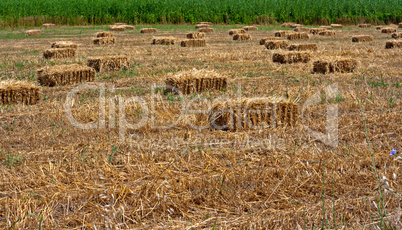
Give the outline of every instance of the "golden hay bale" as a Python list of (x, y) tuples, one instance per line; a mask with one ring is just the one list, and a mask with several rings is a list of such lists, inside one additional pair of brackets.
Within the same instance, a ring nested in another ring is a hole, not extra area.
[(51, 48), (72, 48), (77, 49), (78, 45), (75, 43), (68, 41), (60, 41), (52, 43)]
[(98, 45), (114, 44), (115, 44), (116, 40), (115, 37), (97, 37), (99, 38), (94, 38), (93, 40), (93, 44)]
[(378, 26), (377, 25), (376, 30), (382, 30), (383, 27), (384, 29), (384, 26)]
[(301, 27), (297, 27), (293, 30), (296, 32), (309, 32), (309, 28)]
[(329, 26), (321, 26), (318, 28), (322, 28), (328, 30), (333, 30), (333, 27)]
[(206, 33), (210, 33), (214, 32), (214, 29), (212, 28), (201, 28), (197, 31), (200, 32)]
[(371, 27), (371, 24), (359, 24), (358, 27), (362, 28)]
[(203, 24), (211, 26), (213, 25), (212, 22), (200, 22), (197, 24)]
[(154, 37), (152, 43), (154, 45), (171, 45), (175, 44), (176, 39), (173, 37)]
[(257, 27), (253, 26), (246, 26), (242, 28), (246, 31), (256, 31), (259, 29)]
[(114, 33), (109, 31), (101, 31), (103, 32), (98, 32), (96, 35), (96, 37), (100, 38), (101, 37), (114, 37)]
[(267, 49), (284, 49), (288, 48), (289, 44), (290, 43), (286, 40), (273, 40), (271, 41), (267, 41), (265, 45)]
[(235, 131), (239, 130), (260, 129), (272, 128), (288, 126), (295, 126), (299, 116), (298, 105), (291, 101), (279, 98), (270, 97), (268, 98), (248, 98), (232, 99), (221, 101), (215, 101), (212, 105), (208, 118), (211, 128), (221, 130)]
[(205, 39), (188, 39), (181, 41), (181, 46), (184, 47), (204, 47), (206, 46), (206, 42)]
[(334, 28), (343, 28), (343, 25), (339, 24), (331, 24), (331, 27)]
[(273, 56), (273, 62), (278, 62), (282, 64), (289, 64), (302, 62), (303, 63), (307, 63), (310, 59), (310, 54), (306, 52), (293, 51), (289, 51), (287, 52), (282, 52), (274, 53)]
[(191, 33), (187, 33), (186, 36), (188, 39), (200, 39), (205, 38), (205, 33), (201, 32), (189, 32)]
[(373, 41), (373, 36), (369, 35), (357, 35), (352, 37), (352, 42), (369, 42)]
[(402, 40), (389, 40), (391, 41), (386, 41), (386, 45), (385, 47), (386, 49), (397, 48), (402, 48)]
[(64, 85), (77, 83), (94, 81), (95, 77), (95, 69), (87, 66), (83, 66), (76, 64), (70, 65), (58, 65), (47, 67), (37, 70), (39, 84), (46, 86)]
[(53, 28), (57, 25), (49, 23), (46, 23), (42, 25), (43, 30), (44, 29)]
[(260, 40), (260, 45), (264, 45), (269, 41), (277, 40), (281, 40), (281, 38), (277, 37), (267, 37)]
[(313, 43), (305, 43), (303, 44), (294, 44), (290, 45), (288, 49), (291, 51), (304, 51), (308, 50), (315, 51), (318, 49), (317, 44)]
[(296, 40), (305, 39), (309, 39), (309, 35), (307, 33), (299, 32), (293, 32), (295, 33), (288, 34), (287, 37), (288, 40)]
[(207, 28), (212, 26), (212, 22), (211, 24), (201, 24), (203, 23), (199, 24), (201, 23), (197, 24), (196, 23), (195, 28), (199, 29), (202, 28)]
[(392, 34), (392, 38), (396, 39), (401, 38), (402, 38), (402, 32), (396, 32), (398, 33), (394, 33)]
[(105, 56), (101, 57), (95, 57), (89, 58), (87, 64), (88, 66), (93, 68), (94, 69), (98, 72), (108, 71), (115, 70), (120, 70), (123, 68), (127, 69), (129, 66), (129, 64), (127, 56)]
[(276, 31), (274, 34), (275, 37), (286, 37), (288, 35), (293, 33), (292, 31), (286, 30), (279, 30), (281, 31)]
[(335, 36), (336, 32), (335, 31), (325, 30), (326, 31), (322, 31), (318, 33), (318, 35), (323, 36)]
[(290, 26), (292, 28), (303, 27), (303, 25), (299, 24), (294, 24)]
[(20, 104), (32, 105), (38, 103), (40, 99), (40, 92), (39, 87), (31, 83), (25, 81), (7, 80), (0, 82), (0, 105), (16, 104)]
[(338, 72), (342, 73), (353, 72), (355, 69), (357, 65), (357, 61), (353, 59), (337, 59), (339, 60), (325, 61), (327, 60), (319, 61), (315, 61), (313, 64), (313, 72), (316, 73), (322, 73), (324, 74)]
[(39, 30), (28, 30), (26, 31), (25, 32), (25, 36), (36, 36), (41, 35), (41, 31)]
[(175, 74), (169, 74), (165, 81), (166, 87), (166, 92), (175, 92), (174, 88), (178, 90), (184, 94), (189, 94), (211, 90), (221, 90), (225, 88), (227, 84), (227, 78), (221, 75), (216, 72), (203, 69), (200, 70), (194, 69), (189, 71), (182, 71)]
[(398, 28), (402, 28), (402, 23), (401, 21), (398, 25)]
[(326, 29), (324, 28), (311, 28), (310, 31), (311, 34), (316, 35), (320, 33), (321, 32), (326, 31)]
[(245, 34), (246, 33), (245, 29), (232, 29), (230, 30), (229, 31), (229, 35), (241, 34)]
[(74, 48), (53, 48), (45, 50), (43, 54), (44, 58), (48, 59), (55, 58), (71, 58), (75, 56), (76, 54), (76, 49)]
[(134, 30), (134, 26), (130, 25), (124, 25), (125, 29), (130, 30)]
[(157, 33), (157, 30), (154, 28), (142, 28), (140, 31), (140, 33)]
[(283, 27), (287, 27), (291, 28), (293, 24), (294, 25), (296, 23), (284, 23), (280, 26)]
[(398, 30), (396, 28), (388, 27), (384, 28), (382, 28), (381, 32), (384, 33), (394, 33)]
[(252, 38), (250, 34), (236, 34), (233, 36), (233, 40), (237, 40), (242, 41), (247, 40), (251, 40)]
[(125, 26), (121, 25), (110, 25), (109, 28), (110, 31), (125, 31), (126, 27), (125, 29)]

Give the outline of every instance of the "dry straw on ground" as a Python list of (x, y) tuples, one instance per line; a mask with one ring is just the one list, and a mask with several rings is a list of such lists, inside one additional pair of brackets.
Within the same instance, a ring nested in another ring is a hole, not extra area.
[(281, 38), (277, 37), (265, 37), (267, 38), (262, 38), (260, 41), (260, 45), (265, 45), (267, 42), (277, 40), (281, 40)]
[(87, 66), (83, 66), (76, 64), (70, 65), (58, 65), (47, 67), (37, 70), (39, 84), (45, 86), (50, 86), (63, 85), (74, 84), (83, 82), (87, 82), (94, 81), (95, 77), (95, 69)]
[(242, 34), (244, 33), (240, 34), (236, 34), (233, 36), (233, 40), (237, 40), (242, 41), (247, 40), (251, 40), (252, 38), (250, 34), (244, 34), (246, 33)]
[(152, 45), (171, 45), (175, 44), (176, 40), (174, 37), (170, 36), (171, 37), (153, 37), (152, 41)]
[(188, 39), (200, 39), (205, 38), (205, 33), (201, 32), (189, 32), (191, 33), (187, 33), (186, 36)]
[(233, 29), (229, 30), (229, 35), (242, 34), (246, 33), (245, 29)]
[(237, 131), (251, 129), (263, 129), (290, 126), (295, 126), (298, 116), (298, 105), (291, 101), (285, 99), (275, 98), (249, 98), (233, 99), (214, 102), (209, 117), (210, 127), (214, 129)]
[(294, 44), (290, 45), (288, 49), (291, 51), (306, 51), (308, 50), (315, 51), (319, 48), (318, 47), (316, 43), (304, 43), (302, 44)]
[(227, 83), (227, 78), (214, 71), (202, 69), (200, 70), (195, 69), (188, 71), (182, 71), (175, 74), (169, 74), (165, 80), (166, 88), (167, 92), (175, 92), (174, 88), (178, 90), (183, 94), (190, 94), (194, 93), (207, 91), (216, 90), (220, 91), (226, 87)]
[(394, 33), (398, 30), (396, 28), (388, 27), (384, 28), (382, 28), (381, 31), (383, 33)]
[(46, 23), (42, 25), (43, 30), (44, 29), (53, 28), (57, 25), (49, 23)]
[(395, 32), (397, 33), (393, 33), (391, 37), (395, 39), (397, 39), (402, 38), (402, 32)]
[(363, 28), (371, 27), (373, 25), (369, 24), (359, 24), (358, 27)]
[(331, 27), (334, 28), (343, 28), (343, 25), (339, 24), (331, 24)]
[(206, 33), (210, 33), (214, 32), (214, 29), (212, 28), (201, 28), (197, 31), (200, 32)]
[(295, 30), (293, 31), (298, 32), (309, 32), (310, 29), (305, 27), (297, 27), (293, 29)]
[(0, 105), (18, 104), (22, 104), (31, 105), (38, 103), (40, 99), (40, 92), (39, 87), (31, 83), (25, 81), (9, 80), (4, 81), (0, 81)]
[(286, 51), (282, 52), (274, 53), (272, 58), (273, 60), (273, 62), (277, 62), (283, 64), (302, 63), (307, 63), (310, 59), (310, 53), (306, 52), (294, 51)]
[(246, 26), (242, 28), (245, 30), (248, 31), (256, 31), (259, 29), (255, 26)]
[(124, 68), (127, 69), (129, 66), (129, 64), (127, 56), (105, 56), (101, 57), (95, 57), (89, 58), (87, 64), (88, 66), (93, 68), (94, 69), (98, 72), (110, 71), (115, 70), (120, 70)]
[(25, 36), (36, 36), (41, 35), (41, 31), (39, 30), (28, 30), (26, 31), (25, 32)]
[(114, 37), (98, 37), (93, 39), (93, 44), (97, 45), (101, 45), (114, 44), (116, 43), (116, 38)]
[(102, 32), (98, 32), (96, 35), (96, 37), (100, 38), (101, 37), (114, 37), (114, 33), (109, 31), (100, 31)]
[(335, 31), (325, 30), (326, 31), (322, 31), (318, 33), (318, 35), (323, 36), (335, 36), (336, 34), (336, 32)]
[(274, 34), (275, 37), (285, 37), (290, 34), (294, 33), (293, 31), (285, 30), (279, 30), (281, 31), (276, 31)]
[(182, 43), (180, 43), (182, 47), (205, 47), (206, 45), (206, 40), (204, 39), (187, 39), (182, 41), (180, 42)]
[(274, 40), (270, 41), (266, 41), (265, 45), (267, 49), (273, 50), (274, 49), (287, 49), (289, 45), (289, 41), (285, 40)]
[(352, 37), (352, 42), (369, 42), (373, 41), (373, 36), (369, 35), (357, 35)]
[(310, 31), (311, 34), (316, 35), (320, 33), (321, 32), (326, 31), (326, 29), (322, 28), (311, 28)]
[(51, 48), (72, 48), (77, 49), (78, 47), (78, 45), (76, 43), (68, 41), (57, 41), (59, 42), (54, 42), (51, 44)]
[(386, 41), (386, 43), (385, 48), (387, 49), (398, 48), (402, 48), (402, 40), (388, 40), (390, 41)]
[(140, 33), (157, 33), (157, 30), (154, 28), (142, 28), (140, 31)]
[(354, 72), (355, 69), (357, 65), (357, 61), (355, 59), (347, 58), (336, 58), (338, 59), (328, 60), (323, 60), (315, 61), (313, 64), (313, 73), (323, 73), (321, 74), (334, 73), (336, 72), (341, 73), (345, 73)]
[(293, 32), (295, 33), (288, 34), (287, 37), (288, 40), (297, 40), (308, 39), (310, 38), (308, 34), (303, 32)]
[(56, 58), (70, 58), (75, 57), (76, 53), (76, 49), (74, 48), (52, 48), (44, 51), (43, 56), (43, 57), (47, 59)]

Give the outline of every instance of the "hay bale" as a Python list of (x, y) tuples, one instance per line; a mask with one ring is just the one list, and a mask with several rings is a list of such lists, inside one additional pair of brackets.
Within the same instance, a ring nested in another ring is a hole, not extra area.
[(273, 40), (271, 41), (267, 41), (265, 45), (267, 49), (284, 49), (288, 48), (289, 44), (290, 43), (286, 40)]
[(287, 36), (288, 41), (289, 40), (296, 40), (305, 39), (309, 39), (309, 35), (306, 33), (300, 32), (297, 32), (289, 34)]
[(105, 56), (101, 57), (95, 57), (89, 58), (87, 64), (88, 66), (93, 68), (94, 69), (98, 72), (109, 71), (116, 70), (120, 70), (124, 68), (127, 69), (129, 66), (129, 64), (127, 56)]
[(334, 28), (343, 28), (343, 25), (339, 24), (331, 24), (331, 27)]
[(388, 27), (384, 28), (382, 28), (381, 33), (394, 33), (398, 30), (396, 28)]
[(205, 38), (205, 33), (201, 32), (189, 32), (191, 33), (187, 33), (186, 36), (188, 39), (200, 39)]
[(134, 30), (134, 26), (130, 25), (124, 25), (125, 29), (130, 30)]
[(371, 27), (371, 24), (359, 24), (358, 27), (363, 28)]
[(402, 32), (397, 32), (399, 33), (394, 33), (392, 34), (392, 38), (396, 39), (401, 38), (402, 38)]
[(282, 27), (286, 27), (290, 28), (296, 23), (284, 23), (280, 26)]
[(214, 24), (211, 22), (200, 22), (197, 24), (202, 24), (211, 26)]
[(296, 32), (309, 32), (309, 28), (302, 27), (298, 27), (293, 30)]
[(110, 31), (125, 31), (125, 29), (126, 29), (124, 25), (110, 25), (109, 28)]
[(246, 31), (256, 31), (259, 29), (257, 27), (253, 26), (246, 26), (242, 28)]
[(42, 25), (43, 30), (44, 29), (53, 28), (57, 25), (49, 23), (46, 23)]
[(229, 31), (229, 35), (241, 34), (245, 34), (246, 33), (245, 29), (232, 29), (230, 30)]
[(336, 32), (335, 31), (325, 30), (326, 31), (322, 31), (318, 33), (318, 35), (323, 36), (335, 36)]
[(104, 37), (114, 37), (114, 33), (109, 31), (101, 31), (103, 32), (98, 32), (96, 35), (97, 38)]
[(276, 31), (274, 34), (275, 37), (286, 37), (288, 35), (293, 33), (292, 31), (286, 30), (279, 30), (281, 31)]
[(204, 28), (208, 28), (212, 26), (212, 22), (211, 24), (201, 24), (203, 23), (199, 24), (201, 23), (195, 25), (196, 30), (197, 29)]
[(281, 38), (277, 37), (267, 37), (260, 40), (260, 45), (265, 45), (268, 41), (281, 40)]
[(41, 35), (41, 31), (39, 30), (28, 30), (26, 31), (25, 32), (25, 36), (36, 36)]
[(31, 83), (25, 81), (8, 80), (0, 82), (0, 105), (19, 104), (32, 105), (38, 103), (40, 99), (40, 92), (39, 87)]
[(234, 99), (215, 101), (212, 105), (208, 118), (211, 128), (215, 129), (233, 131), (255, 129), (262, 129), (289, 126), (295, 126), (298, 118), (298, 105), (291, 101), (284, 99), (271, 97), (269, 98), (248, 98)]
[(37, 70), (38, 77), (38, 81), (40, 85), (48, 86), (63, 85), (73, 84), (77, 83), (94, 81), (95, 77), (95, 69), (89, 67), (76, 64), (70, 65), (58, 65), (47, 67)]
[(311, 28), (310, 31), (311, 34), (316, 35), (320, 33), (321, 32), (326, 31), (326, 29), (324, 28)]
[(212, 28), (201, 28), (197, 31), (200, 32), (206, 33), (210, 33), (214, 32), (214, 29)]
[(252, 38), (250, 34), (236, 34), (233, 36), (233, 40), (237, 40), (242, 41), (247, 40), (251, 40)]
[(378, 26), (377, 25), (376, 30), (382, 30), (383, 27), (384, 29), (384, 26)]
[(77, 49), (78, 45), (75, 43), (68, 41), (60, 41), (52, 43), (51, 48), (70, 48)]
[(318, 49), (317, 44), (313, 43), (305, 43), (303, 44), (294, 44), (290, 45), (288, 49), (291, 51), (308, 51), (306, 50), (316, 51)]
[(289, 52), (284, 52), (274, 53), (273, 56), (273, 62), (278, 62), (282, 64), (302, 63), (307, 63), (310, 59), (310, 54), (306, 52), (292, 51), (287, 51)]
[(206, 46), (206, 42), (205, 39), (188, 39), (181, 41), (181, 46), (184, 47), (204, 47)]
[(401, 21), (398, 25), (398, 28), (402, 28), (402, 23)]
[(140, 33), (157, 33), (157, 30), (154, 28), (142, 28), (140, 31)]
[(303, 25), (299, 24), (294, 24), (290, 26), (292, 28), (303, 27)]
[(333, 30), (333, 27), (329, 26), (321, 26), (318, 28), (322, 28), (328, 30)]
[(152, 43), (152, 45), (171, 45), (175, 44), (175, 40), (176, 41), (174, 37), (154, 37)]
[(195, 69), (188, 71), (182, 71), (175, 74), (169, 74), (165, 81), (167, 92), (175, 92), (174, 89), (178, 90), (184, 94), (190, 94), (199, 92), (203, 92), (209, 90), (221, 90), (225, 88), (227, 84), (227, 78), (221, 75), (216, 72), (203, 69), (200, 70)]
[(99, 38), (94, 38), (93, 40), (93, 44), (98, 45), (104, 45), (111, 44), (115, 44), (116, 40), (115, 37), (97, 37)]
[(76, 54), (76, 49), (74, 48), (52, 48), (44, 51), (43, 56), (43, 57), (47, 59), (56, 58), (71, 58), (75, 56)]
[(353, 37), (352, 38), (352, 42), (369, 42), (373, 41), (373, 36), (367, 35), (357, 35)]
[(324, 74), (337, 72), (344, 73), (353, 72), (355, 69), (357, 65), (357, 61), (353, 59), (337, 59), (339, 60), (325, 61), (327, 60), (319, 61), (315, 61), (313, 64), (313, 73), (320, 73)]
[(386, 45), (385, 47), (386, 49), (397, 48), (402, 48), (402, 40), (389, 40), (391, 41), (386, 41)]

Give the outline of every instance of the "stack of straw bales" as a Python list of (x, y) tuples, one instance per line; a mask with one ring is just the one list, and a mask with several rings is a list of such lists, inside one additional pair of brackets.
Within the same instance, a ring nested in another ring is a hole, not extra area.
[(89, 58), (87, 64), (88, 66), (93, 68), (94, 69), (98, 72), (100, 72), (112, 70), (120, 70), (124, 68), (128, 69), (129, 65), (129, 64), (127, 56), (105, 56), (101, 57), (97, 57)]
[(294, 44), (290, 45), (288, 49), (291, 51), (308, 51), (306, 50), (316, 51), (318, 49), (317, 44), (313, 43), (305, 43), (303, 44)]
[(315, 61), (313, 64), (313, 72), (316, 73), (322, 73), (324, 74), (337, 72), (344, 73), (353, 72), (355, 69), (357, 65), (357, 61), (353, 59), (349, 59), (341, 58), (343, 59), (329, 60), (325, 60)]
[(42, 25), (42, 29), (54, 28), (55, 26), (55, 24), (47, 23), (46, 23)]
[(85, 82), (89, 82), (95, 80), (95, 69), (87, 66), (83, 66), (76, 64), (70, 65), (58, 65), (49, 67), (45, 67), (41, 69), (37, 70), (39, 84), (46, 86), (64, 85)]
[(310, 31), (311, 34), (316, 35), (317, 35), (321, 32), (326, 31), (326, 29), (324, 28), (311, 28)]
[(98, 45), (115, 44), (116, 40), (114, 36), (113, 32), (108, 31), (104, 31), (102, 32), (98, 32), (95, 39), (93, 39), (93, 43)]
[(70, 58), (75, 57), (76, 53), (76, 48), (77, 50), (78, 45), (72, 42), (66, 41), (58, 41), (60, 42), (56, 42), (52, 43), (51, 48), (52, 49), (49, 49), (45, 50), (43, 54), (44, 58), (48, 59), (53, 58)]
[(241, 33), (243, 34), (236, 34), (233, 36), (233, 40), (238, 40), (240, 41), (249, 40), (253, 39), (252, 38), (250, 34)]
[(277, 62), (283, 64), (302, 63), (307, 63), (310, 59), (310, 53), (306, 52), (292, 51), (287, 51), (283, 52), (273, 53), (273, 62)]
[(253, 26), (246, 26), (242, 28), (246, 31), (256, 31), (259, 29), (257, 27)]
[(267, 38), (262, 38), (260, 41), (260, 45), (265, 45), (267, 42), (277, 40), (281, 40), (281, 38), (277, 37), (265, 37)]
[(41, 35), (41, 31), (39, 30), (28, 30), (26, 31), (25, 32), (25, 36), (36, 36)]
[(184, 47), (205, 47), (206, 45), (206, 40), (204, 39), (188, 39), (181, 41), (181, 46)]
[(0, 105), (16, 104), (20, 104), (32, 105), (38, 103), (40, 99), (40, 92), (39, 87), (31, 83), (25, 81), (8, 80), (4, 81), (0, 81)]
[(369, 42), (373, 41), (373, 36), (369, 35), (357, 35), (352, 37), (352, 42)]
[(201, 32), (189, 32), (191, 33), (187, 33), (186, 36), (189, 39), (201, 39), (205, 38), (205, 33)]
[(176, 40), (175, 38), (170, 36), (171, 37), (153, 37), (152, 44), (155, 45), (171, 45), (175, 44)]
[(289, 42), (285, 40), (274, 40), (270, 41), (267, 41), (265, 45), (267, 49), (287, 49), (289, 45)]
[(386, 41), (386, 45), (385, 48), (387, 49), (398, 48), (402, 48), (402, 40), (388, 40), (390, 41)]
[(142, 28), (140, 31), (140, 33), (157, 33), (157, 30), (154, 28)]

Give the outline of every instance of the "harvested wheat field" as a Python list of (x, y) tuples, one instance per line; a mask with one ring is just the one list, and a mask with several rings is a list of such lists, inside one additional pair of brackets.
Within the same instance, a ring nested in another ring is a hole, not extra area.
[[(391, 40), (391, 34), (383, 34), (374, 27), (360, 28), (352, 23), (368, 23), (388, 27), (375, 20), (332, 20), (310, 25), (302, 20), (287, 19), (314, 28), (332, 23), (342, 23), (344, 27), (335, 29), (337, 35), (327, 37), (309, 34), (311, 38), (304, 40), (286, 40), (287, 33), (294, 33), (291, 26), (284, 28), (267, 17), (249, 21), (258, 25), (258, 30), (251, 32), (253, 40), (234, 41), (227, 31), (248, 26), (243, 21), (236, 26), (230, 17), (228, 23), (211, 16), (180, 24), (180, 17), (155, 24), (146, 24), (139, 16), (136, 24), (133, 18), (106, 19), (104, 25), (87, 25), (90, 21), (82, 19), (83, 26), (69, 26), (47, 18), (43, 18), (58, 25), (54, 28), (41, 31), (41, 36), (24, 36), (28, 26), (0, 30), (0, 82), (8, 83), (0, 88), (0, 229), (281, 229), (288, 230), (313, 229), (402, 229), (402, 201), (402, 162), (399, 158), (402, 146), (401, 108), (402, 60), (400, 40)], [(212, 21), (214, 32), (207, 34), (206, 47), (180, 47), (188, 33), (197, 31), (194, 21)], [(92, 57), (125, 56), (129, 65), (112, 64), (114, 71), (96, 71), (100, 62), (91, 67), (86, 66)], [(42, 52), (57, 43), (54, 48), (75, 48), (59, 41), (77, 44), (79, 49), (74, 58), (45, 59)], [(108, 26), (116, 22), (131, 24), (137, 29), (116, 32), (108, 31)], [(352, 43), (351, 38), (361, 35), (373, 36), (372, 42)], [(156, 28), (158, 36), (139, 32), (143, 27)], [(20, 19), (23, 23), (33, 19), (39, 27), (44, 24), (36, 17)], [(113, 45), (92, 45), (94, 36), (100, 44), (113, 41)], [(274, 48), (282, 46), (282, 50), (266, 49), (271, 41)], [(122, 4), (115, 7), (126, 11), (130, 5)], [(101, 5), (93, 5), (95, 11), (103, 9)], [(285, 30), (279, 37), (275, 37), (277, 30)]]

